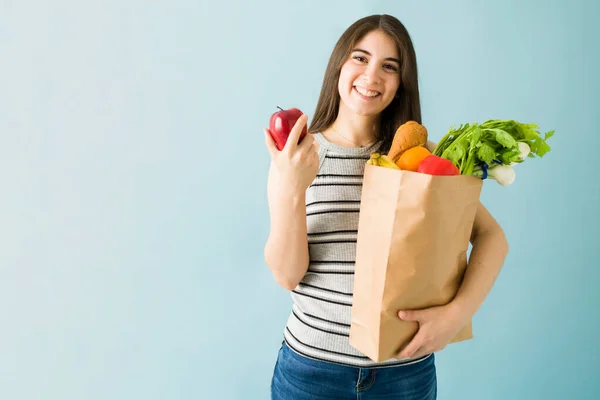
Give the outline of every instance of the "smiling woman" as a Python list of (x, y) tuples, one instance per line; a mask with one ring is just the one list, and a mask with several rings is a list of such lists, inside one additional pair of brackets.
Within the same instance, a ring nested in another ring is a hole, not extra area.
[(388, 152), (396, 129), (405, 122), (411, 120), (421, 123), (421, 116), (416, 55), (409, 33), (401, 22), (389, 15), (375, 15), (358, 20), (344, 32), (334, 47), (326, 70), (320, 95), (313, 119), (309, 129), (310, 133), (322, 133), (328, 140), (343, 146), (364, 146), (372, 143), (376, 140), (381, 142), (380, 152)]
[(400, 21), (390, 15), (375, 15), (361, 19), (350, 26), (341, 36), (334, 48), (326, 70), (321, 92), (307, 138), (297, 143), (308, 118), (304, 114), (294, 126), (284, 149), (278, 150), (268, 130), (264, 136), (272, 159), (268, 182), (268, 198), (271, 222), (270, 234), (265, 247), (265, 259), (277, 282), (292, 293), (293, 306), (283, 334), (284, 339), (274, 371), (271, 390), (273, 399), (301, 399), (334, 398), (338, 399), (377, 398), (435, 399), (437, 391), (434, 353), (394, 358), (380, 362), (373, 361), (349, 344), (358, 222), (364, 167), (372, 152), (389, 150), (397, 127), (410, 120), (421, 122), (416, 59), (409, 34)]

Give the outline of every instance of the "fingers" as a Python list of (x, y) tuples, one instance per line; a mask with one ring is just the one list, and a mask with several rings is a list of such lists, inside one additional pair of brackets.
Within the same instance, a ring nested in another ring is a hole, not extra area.
[(408, 311), (402, 310), (404, 311), (399, 311), (398, 314), (399, 318), (405, 321), (420, 321), (421, 317), (419, 312), (412, 310), (406, 310)]
[(299, 137), (303, 129), (306, 124), (308, 117), (303, 113), (298, 119), (291, 130), (285, 146), (283, 150), (290, 151), (298, 146)]
[(418, 332), (408, 345), (398, 354), (398, 358), (402, 359), (405, 358), (412, 358), (417, 351), (418, 351), (422, 344), (421, 336)]
[(305, 137), (298, 146), (298, 150), (302, 151), (306, 151), (310, 149), (315, 144), (316, 140), (312, 134), (307, 134)]
[(274, 157), (279, 150), (278, 150), (275, 142), (270, 133), (269, 129), (265, 128), (264, 130), (265, 138), (265, 143), (271, 157)]
[(296, 152), (300, 158), (310, 160), (319, 160), (318, 152), (319, 144), (314, 136), (310, 134), (308, 134), (303, 140), (301, 144), (298, 148)]
[(409, 357), (412, 359), (416, 359), (424, 356), (430, 352), (425, 351), (423, 347), (421, 347), (411, 356)]
[(317, 141), (315, 137), (314, 144), (317, 154), (319, 152), (320, 148), (320, 142), (318, 142), (318, 139)]
[(302, 153), (303, 155), (307, 155), (311, 153), (312, 152), (317, 152), (317, 141), (313, 134), (307, 134), (298, 147), (298, 152)]

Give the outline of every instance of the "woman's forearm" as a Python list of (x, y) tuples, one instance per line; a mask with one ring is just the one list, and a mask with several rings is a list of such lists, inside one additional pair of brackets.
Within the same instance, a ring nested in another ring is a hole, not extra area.
[(499, 227), (494, 230), (478, 234), (473, 241), (473, 246), (462, 284), (452, 304), (454, 305), (459, 312), (471, 317), (475, 314), (489, 293), (500, 271), (508, 252), (508, 244), (504, 232)]
[(270, 233), (266, 244), (264, 253), (266, 262), (273, 274), (276, 281), (283, 287), (289, 290), (293, 290), (304, 276), (308, 268), (309, 260), (305, 197), (304, 193), (296, 194), (285, 192), (276, 192), (270, 196), (270, 208), (271, 212)]

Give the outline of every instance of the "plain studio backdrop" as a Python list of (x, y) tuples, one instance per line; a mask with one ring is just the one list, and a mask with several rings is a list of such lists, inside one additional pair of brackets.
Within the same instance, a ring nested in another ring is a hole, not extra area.
[(493, 290), (473, 320), (475, 339), (451, 345), (438, 354), (439, 399), (600, 399), (598, 349), (600, 262), (598, 253), (600, 186), (598, 179), (600, 60), (598, 19), (600, 8), (597, 1), (348, 1), (144, 1), (140, 0), (74, 1), (2, 0), (0, 6), (0, 398), (4, 400), (265, 399), (291, 304), (290, 294), (276, 284), (262, 258), (269, 225), (265, 188), (269, 159), (261, 132), (277, 107), (299, 107), (312, 118), (328, 58), (338, 37), (354, 20), (373, 13), (392, 13), (408, 27), (418, 54), (423, 120), (433, 141), (439, 140), (451, 125), (499, 118), (538, 123), (542, 131), (556, 130), (549, 155), (518, 167), (516, 182), (507, 188), (486, 180), (481, 199), (504, 228), (512, 248)]

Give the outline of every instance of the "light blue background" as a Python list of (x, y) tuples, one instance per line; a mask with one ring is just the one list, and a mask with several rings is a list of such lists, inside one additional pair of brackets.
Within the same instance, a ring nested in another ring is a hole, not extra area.
[(300, 108), (312, 117), (328, 57), (338, 37), (356, 19), (376, 12), (399, 16), (411, 33), (418, 55), (424, 124), (437, 142), (451, 124), (507, 117), (539, 124), (543, 131), (556, 129), (549, 155), (518, 167), (515, 185), (504, 188), (487, 181), (481, 198), (504, 228), (512, 248), (498, 281), (474, 320), (475, 340), (452, 345), (438, 355), (439, 399), (600, 399), (599, 311), (600, 261), (598, 254), (600, 187), (598, 176), (600, 64), (600, 7), (596, 1), (345, 1), (228, 1), (224, 2), (115, 0), (103, 2), (2, 0), (0, 4), (0, 394), (2, 400), (265, 399), (291, 301), (287, 292), (276, 285), (263, 261), (263, 247), (269, 231), (265, 189), (268, 160), (262, 132), (276, 106)]

